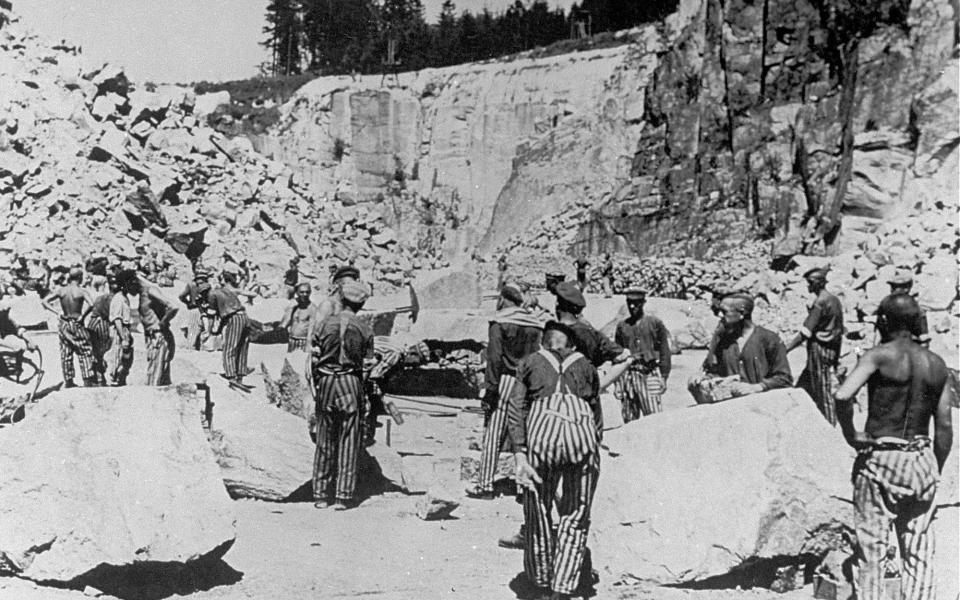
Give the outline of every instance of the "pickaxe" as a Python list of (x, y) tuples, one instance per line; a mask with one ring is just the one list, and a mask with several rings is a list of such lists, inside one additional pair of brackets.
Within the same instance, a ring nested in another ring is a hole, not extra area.
[(404, 313), (411, 313), (411, 321), (415, 323), (417, 321), (421, 307), (413, 285), (408, 283), (409, 299), (409, 305), (399, 307), (386, 311), (375, 311), (378, 312), (392, 312), (397, 314)]

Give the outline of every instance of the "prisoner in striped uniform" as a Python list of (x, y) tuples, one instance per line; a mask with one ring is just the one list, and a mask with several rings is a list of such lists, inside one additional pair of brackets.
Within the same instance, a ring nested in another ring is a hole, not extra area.
[(133, 360), (132, 315), (127, 293), (132, 293), (136, 280), (136, 276), (132, 270), (122, 270), (115, 277), (115, 292), (112, 297), (109, 312), (109, 321), (112, 340), (110, 358), (108, 362), (108, 380), (111, 385), (120, 386), (126, 385), (127, 380)]
[[(94, 359), (94, 367), (95, 375), (98, 385), (106, 385), (106, 358), (111, 345), (109, 314), (110, 305), (113, 295), (112, 291), (99, 296), (95, 299), (87, 321), (87, 329), (89, 330)], [(113, 286), (111, 277), (107, 284)]]
[(542, 324), (530, 310), (522, 307), (524, 300), (522, 292), (514, 285), (506, 284), (501, 287), (497, 313), (490, 322), (486, 357), (485, 392), (482, 401), (484, 412), (484, 427), (477, 484), (467, 490), (467, 496), (489, 500), (494, 497), (493, 484), (500, 453), (508, 438), (507, 423), (507, 400), (514, 385), (517, 366), (521, 360), (539, 348)]
[[(599, 452), (597, 448), (602, 424), (599, 400), (599, 378), (596, 368), (572, 347), (573, 330), (561, 323), (551, 320), (544, 329), (543, 349), (528, 356), (518, 366), (515, 385), (508, 399), (508, 424), (515, 451), (517, 482), (524, 487), (524, 572), (529, 582), (541, 594), (556, 599), (567, 598), (578, 589), (585, 555), (592, 501), (599, 473)], [(581, 403), (581, 410), (564, 411), (566, 416), (587, 410), (586, 420), (574, 434), (551, 427), (547, 422), (534, 419), (533, 415), (545, 413), (536, 406), (549, 401), (561, 385), (572, 403)], [(558, 490), (556, 532), (554, 528), (553, 508)], [(560, 452), (571, 448), (580, 449), (579, 453)], [(559, 453), (576, 459), (557, 458)]]
[(633, 362), (618, 386), (622, 404), (622, 415), (625, 424), (641, 417), (661, 412), (661, 396), (671, 369), (671, 355), (668, 330), (661, 320), (655, 316), (645, 313), (646, 291), (632, 288), (625, 293), (627, 306), (630, 316), (617, 325), (614, 339), (616, 343), (630, 351)]
[(94, 366), (95, 360), (89, 331), (83, 326), (83, 321), (93, 306), (93, 298), (89, 291), (82, 288), (83, 272), (80, 268), (72, 268), (69, 273), (67, 285), (59, 288), (46, 297), (42, 303), (47, 309), (56, 313), (53, 302), (59, 300), (60, 313), (59, 334), (61, 366), (65, 387), (75, 387), (74, 355), (80, 364), (82, 378), (86, 386), (94, 386), (98, 383)]
[(820, 411), (831, 425), (837, 425), (836, 409), (833, 399), (843, 333), (843, 310), (840, 300), (834, 295), (826, 291), (827, 271), (822, 268), (814, 268), (804, 274), (810, 293), (816, 297), (799, 332), (786, 346), (788, 353), (806, 341), (807, 359), (806, 366), (797, 381), (796, 386), (805, 390), (812, 398)]
[(144, 333), (147, 358), (147, 374), (145, 386), (158, 386), (171, 384), (170, 364), (175, 352), (175, 340), (169, 324), (179, 310), (171, 301), (164, 296), (156, 286), (144, 282), (137, 278), (128, 286), (138, 297), (137, 310)]
[(218, 322), (211, 334), (223, 336), (222, 351), (222, 362), (225, 376), (230, 382), (242, 383), (242, 379), (250, 372), (247, 367), (250, 333), (248, 319), (237, 290), (237, 273), (228, 270), (222, 273), (223, 286), (208, 293), (208, 305)]
[(358, 282), (347, 282), (341, 288), (341, 312), (327, 319), (315, 329), (311, 339), (311, 360), (315, 390), (317, 430), (313, 478), (313, 491), (316, 508), (325, 508), (333, 502), (335, 510), (344, 510), (355, 505), (354, 497), (361, 436), (361, 423), (365, 407), (363, 371), (365, 359), (374, 359), (374, 340), (372, 330), (355, 316), (369, 296), (368, 287)]
[(208, 294), (212, 290), (209, 282), (210, 272), (197, 262), (194, 267), (194, 277), (192, 281), (188, 282), (179, 296), (179, 300), (186, 305), (189, 312), (186, 336), (187, 347), (197, 350), (201, 348), (206, 336), (210, 334), (210, 328), (207, 323), (208, 318), (207, 313)]
[(287, 332), (288, 341), (287, 352), (292, 352), (298, 350), (306, 351), (310, 325), (316, 319), (317, 307), (311, 301), (311, 289), (309, 284), (301, 283), (296, 285), (293, 303), (287, 308), (280, 322), (279, 326)]
[[(853, 468), (854, 504), (854, 523), (857, 536), (859, 571), (856, 596), (861, 600), (880, 600), (883, 596), (883, 567), (891, 525), (896, 533), (902, 563), (900, 599), (927, 600), (936, 597), (932, 564), (934, 541), (930, 524), (935, 508), (934, 498), (939, 477), (953, 444), (947, 367), (940, 357), (924, 348), (913, 339), (913, 331), (920, 309), (914, 299), (902, 293), (885, 297), (879, 306), (877, 327), (883, 343), (867, 352), (835, 394), (839, 422), (846, 440), (859, 452)], [(852, 399), (865, 383), (868, 387), (868, 415), (863, 433), (854, 429)], [(931, 419), (934, 427), (934, 439), (928, 437)]]

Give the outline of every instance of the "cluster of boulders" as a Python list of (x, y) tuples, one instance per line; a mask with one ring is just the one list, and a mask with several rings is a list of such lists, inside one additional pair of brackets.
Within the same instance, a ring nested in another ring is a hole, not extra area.
[(93, 254), (105, 254), (123, 259), (159, 258), (165, 268), (174, 262), (185, 268), (188, 258), (199, 256), (211, 263), (247, 260), (254, 278), (267, 285), (278, 284), (289, 257), (300, 255), (302, 272), (322, 277), (327, 264), (351, 262), (384, 287), (402, 284), (419, 265), (414, 250), (399, 243), (397, 233), (378, 216), (344, 198), (336, 199), (317, 195), (286, 166), (258, 155), (247, 138), (227, 139), (206, 125), (203, 113), (224, 100), (218, 96), (213, 103), (182, 86), (136, 87), (117, 66), (88, 66), (74, 47), (45, 45), (13, 20), (0, 30), (0, 212), (10, 217), (0, 222), (0, 271), (22, 268), (27, 261), (45, 259), (53, 270), (65, 270)]

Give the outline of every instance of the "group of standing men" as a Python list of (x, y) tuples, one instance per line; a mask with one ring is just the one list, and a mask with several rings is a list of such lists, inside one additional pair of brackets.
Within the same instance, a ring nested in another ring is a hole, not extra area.
[[(701, 377), (734, 377), (734, 397), (793, 386), (787, 354), (805, 342), (808, 362), (796, 385), (807, 391), (827, 421), (840, 429), (859, 455), (854, 467), (855, 522), (859, 541), (859, 598), (880, 598), (888, 531), (893, 527), (900, 546), (904, 598), (924, 599), (933, 597), (931, 522), (936, 484), (952, 442), (948, 372), (941, 358), (921, 346), (927, 339), (924, 313), (910, 293), (910, 277), (901, 273), (890, 281), (891, 294), (881, 302), (876, 319), (881, 345), (867, 352), (840, 386), (839, 358), (843, 333), (843, 310), (838, 298), (826, 290), (827, 270), (814, 268), (804, 275), (814, 299), (797, 336), (785, 344), (775, 333), (753, 322), (754, 297), (745, 292), (716, 293), (714, 308), (721, 320), (711, 341)], [(478, 483), (466, 492), (474, 498), (491, 498), (498, 455), (504, 445), (513, 450), (525, 519), (519, 535), (500, 540), (501, 546), (524, 548), (524, 573), (542, 598), (564, 599), (584, 585), (586, 545), (590, 508), (600, 466), (598, 447), (603, 421), (599, 398), (600, 390), (617, 381), (624, 423), (662, 410), (660, 398), (671, 369), (669, 334), (661, 320), (644, 313), (645, 292), (629, 289), (625, 294), (630, 317), (618, 324), (613, 342), (580, 317), (586, 304), (580, 287), (561, 280), (550, 289), (556, 297), (556, 318), (547, 322), (536, 302), (517, 285), (502, 284), (498, 309), (490, 325), (484, 398), (485, 421)], [(851, 399), (865, 383), (869, 389), (869, 408), (865, 433), (853, 430)], [(602, 376), (596, 369), (607, 361), (613, 364)], [(931, 420), (936, 431), (933, 440), (927, 435)]]

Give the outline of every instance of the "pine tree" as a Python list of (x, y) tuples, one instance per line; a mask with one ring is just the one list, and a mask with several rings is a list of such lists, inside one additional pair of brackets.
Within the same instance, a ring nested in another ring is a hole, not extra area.
[(298, 0), (270, 0), (266, 10), (266, 18), (267, 24), (262, 31), (269, 36), (262, 44), (272, 50), (273, 75), (284, 75), (299, 74), (301, 70), (300, 52), (302, 32), (301, 21), (299, 13), (300, 7)]

